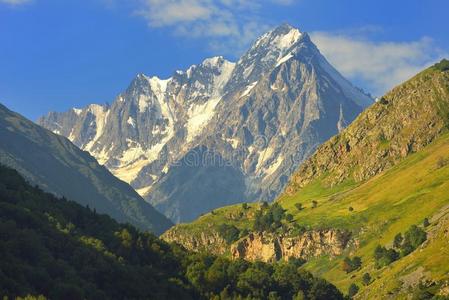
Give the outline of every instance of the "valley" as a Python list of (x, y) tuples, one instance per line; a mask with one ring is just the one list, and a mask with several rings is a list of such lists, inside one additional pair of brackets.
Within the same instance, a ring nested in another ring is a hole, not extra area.
[(0, 258), (0, 299), (7, 300), (145, 300), (449, 300), (449, 59), (449, 27), (444, 24), (449, 5), (443, 1), (331, 1), (275, 0), (262, 1), (228, 0), (51, 1), (35, 0), (0, 0)]

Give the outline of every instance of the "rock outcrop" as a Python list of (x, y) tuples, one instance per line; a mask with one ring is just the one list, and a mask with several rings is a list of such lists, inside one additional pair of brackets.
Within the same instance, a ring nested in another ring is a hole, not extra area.
[(293, 236), (286, 234), (277, 234), (266, 232), (253, 232), (229, 245), (219, 233), (212, 229), (207, 231), (203, 230), (196, 233), (187, 234), (183, 229), (181, 224), (172, 228), (162, 235), (161, 238), (168, 242), (173, 242), (178, 244), (191, 251), (200, 252), (205, 252), (217, 255), (229, 255), (235, 259), (241, 258), (250, 261), (257, 261), (271, 262), (293, 258), (307, 259), (323, 255), (336, 256), (342, 254), (344, 250), (350, 246), (352, 240), (350, 232), (346, 231), (332, 229), (324, 230), (311, 230), (297, 236)]
[(274, 234), (262, 232), (252, 233), (238, 241), (231, 246), (231, 254), (234, 259), (241, 258), (252, 261), (260, 260), (266, 262), (271, 262), (281, 260), (287, 260), (290, 258), (299, 258), (306, 259), (323, 255), (328, 255), (333, 256), (340, 255), (346, 248), (350, 240), (350, 233), (342, 231), (329, 229), (331, 230), (313, 231), (309, 231), (299, 236), (292, 237), (284, 236), (278, 236)]
[(180, 245), (190, 251), (199, 252), (206, 252), (215, 255), (221, 255), (225, 254), (229, 247), (225, 240), (215, 231), (205, 232), (203, 231), (196, 235), (192, 234), (183, 234), (179, 227), (173, 227), (160, 237), (167, 242), (171, 243), (175, 243)]

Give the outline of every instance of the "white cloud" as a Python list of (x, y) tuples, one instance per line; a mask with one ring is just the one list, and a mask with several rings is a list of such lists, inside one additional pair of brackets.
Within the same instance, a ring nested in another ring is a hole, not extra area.
[(253, 40), (263, 32), (267, 30), (270, 26), (258, 16), (260, 9), (265, 5), (288, 5), (294, 3), (296, 0), (265, 0), (261, 1), (241, 0), (142, 0), (142, 4), (137, 13), (142, 16), (147, 20), (149, 26), (154, 28), (163, 27), (170, 28), (174, 34), (185, 37), (192, 38), (206, 38), (210, 46), (213, 50), (228, 54), (234, 54), (241, 51)]
[(194, 0), (147, 0), (144, 8), (141, 13), (148, 21), (150, 26), (158, 27), (202, 20), (209, 19), (213, 13), (214, 7), (208, 3), (210, 1)]
[(277, 4), (284, 5), (291, 5), (297, 2), (297, 0), (272, 0), (272, 2)]
[(2, 3), (10, 5), (14, 5), (14, 6), (26, 4), (32, 1), (33, 0), (0, 0), (0, 3)]
[(444, 53), (434, 45), (432, 39), (425, 37), (419, 40), (410, 42), (376, 42), (367, 40), (360, 37), (354, 38), (347, 35), (337, 34), (322, 32), (314, 32), (311, 35), (313, 41), (330, 62), (344, 75), (351, 80), (363, 81), (366, 85), (364, 88), (376, 95), (381, 95), (396, 85), (404, 81), (436, 61), (442, 57)]

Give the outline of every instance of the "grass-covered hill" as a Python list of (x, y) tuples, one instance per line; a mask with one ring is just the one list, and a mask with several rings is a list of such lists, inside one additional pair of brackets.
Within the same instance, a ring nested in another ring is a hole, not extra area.
[(121, 225), (111, 218), (74, 202), (58, 198), (30, 185), (15, 170), (0, 166), (0, 299), (13, 299), (19, 297), (29, 299), (220, 299), (318, 299), (343, 299), (342, 295), (335, 287), (324, 280), (316, 278), (306, 271), (299, 269), (302, 261), (296, 260), (279, 264), (252, 263), (204, 254), (192, 254), (179, 247), (165, 243), (151, 233), (140, 231), (130, 225)]
[[(262, 229), (278, 235), (301, 235), (312, 230), (342, 230), (351, 234), (351, 241), (340, 255), (320, 255), (308, 259), (303, 268), (330, 281), (343, 291), (348, 291), (358, 299), (418, 299), (443, 298), (449, 296), (449, 113), (449, 70), (445, 67), (446, 61), (442, 61), (394, 89), (365, 111), (344, 131), (321, 146), (313, 156), (304, 163), (293, 177), (286, 193), (275, 202), (285, 210), (277, 224), (271, 208), (262, 208), (260, 204), (240, 205), (222, 208), (203, 216), (193, 223), (176, 226), (163, 235), (166, 239), (186, 244), (199, 243), (196, 247), (208, 249), (208, 245), (200, 244), (210, 236), (220, 239), (223, 246), (222, 253), (231, 255), (231, 245), (250, 245), (247, 235)], [(271, 226), (260, 227), (261, 211), (263, 216), (270, 212)]]

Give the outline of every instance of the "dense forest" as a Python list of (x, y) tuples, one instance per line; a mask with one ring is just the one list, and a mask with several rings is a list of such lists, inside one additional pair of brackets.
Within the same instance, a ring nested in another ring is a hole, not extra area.
[(14, 170), (0, 166), (0, 262), (0, 297), (16, 298), (28, 296), (55, 299), (343, 299), (342, 295), (334, 286), (322, 279), (315, 278), (309, 273), (300, 269), (301, 262), (294, 260), (275, 264), (255, 263), (212, 256), (204, 253), (190, 253), (178, 246), (165, 243), (151, 233), (140, 231), (130, 225), (118, 223), (107, 216), (63, 198), (59, 199), (29, 184)]

